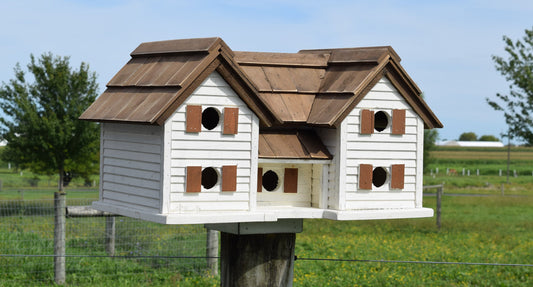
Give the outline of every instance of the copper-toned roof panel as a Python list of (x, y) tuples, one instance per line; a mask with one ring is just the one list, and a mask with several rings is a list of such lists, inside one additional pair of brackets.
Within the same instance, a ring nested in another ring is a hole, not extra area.
[(342, 65), (331, 67), (326, 74), (325, 78), (322, 83), (320, 90), (320, 92), (329, 92), (338, 93), (351, 92), (355, 92), (357, 89), (370, 74), (375, 71), (376, 65), (362, 64), (364, 65)]
[(159, 63), (160, 57), (151, 57), (147, 58), (143, 65), (142, 65), (121, 85), (124, 86), (141, 86), (143, 85), (138, 82), (145, 76), (158, 71), (160, 66)]
[(277, 92), (288, 92), (311, 93), (315, 93), (319, 91), (320, 84), (325, 73), (325, 69), (318, 68), (302, 67), (269, 66), (259, 66), (249, 65), (251, 66), (241, 65), (242, 69), (252, 81), (258, 90), (262, 92), (270, 91)]
[(199, 54), (188, 53), (184, 54), (163, 57), (157, 56), (132, 58), (107, 85), (109, 86), (181, 86), (187, 77), (191, 75), (202, 60), (206, 58), (206, 54)]
[(308, 118), (308, 123), (319, 125), (332, 125), (340, 114), (353, 98), (355, 96), (352, 94), (321, 94), (316, 96)]
[[(303, 146), (300, 142), (296, 134), (287, 134), (282, 133), (278, 134), (263, 134), (263, 138), (271, 149), (273, 153), (275, 158), (309, 158), (308, 154)], [(263, 155), (259, 152), (260, 157)]]
[(284, 122), (293, 120), (290, 116), (290, 112), (286, 106), (280, 93), (264, 92), (260, 92), (259, 97), (263, 103), (268, 106), (273, 113)]
[(263, 69), (268, 80), (274, 92), (297, 92), (296, 86), (293, 81), (288, 67), (276, 67), (264, 66)]
[(401, 60), (394, 50), (389, 46), (384, 46), (380, 47), (370, 47), (352, 48), (330, 49), (304, 50), (299, 51), (299, 53), (304, 54), (330, 54), (329, 64), (334, 63), (353, 63), (358, 62), (363, 63), (367, 62), (368, 63), (374, 62), (377, 63), (382, 61), (385, 57), (390, 56), (394, 58), (398, 62)]
[(261, 132), (259, 139), (259, 157), (262, 158), (295, 159), (320, 159), (327, 160), (332, 158), (332, 156), (316, 134), (311, 131), (278, 131), (268, 131), (266, 132)]
[(107, 90), (81, 115), (80, 119), (84, 119), (102, 121), (122, 121), (129, 122), (152, 123), (154, 116), (158, 110), (162, 109), (167, 102), (175, 96), (179, 89), (177, 88), (132, 88), (111, 88)]
[[(233, 52), (220, 38), (210, 38), (177, 40), (142, 43), (131, 53), (132, 58), (108, 83), (108, 88), (80, 118), (97, 121), (117, 121), (156, 124), (163, 124), (193, 91), (214, 71), (218, 71), (243, 100), (261, 119), (261, 126), (290, 125), (295, 126), (312, 125), (337, 126), (348, 113), (382, 76), (388, 76), (400, 93), (430, 128), (443, 126), (420, 97), (420, 90), (399, 64), (400, 59), (391, 47), (379, 47), (309, 50), (292, 53)], [(280, 135), (271, 140), (286, 140), (302, 147), (294, 141), (294, 137), (284, 138)], [(291, 152), (298, 156), (303, 156), (298, 149)], [(317, 149), (311, 145), (304, 149)]]
[(252, 82), (259, 91), (272, 91), (272, 87), (270, 85), (262, 67), (260, 66), (241, 66), (244, 72)]
[[(183, 83), (201, 63), (205, 59), (207, 58), (207, 55), (197, 54), (192, 54), (185, 56), (185, 55), (178, 60), (174, 62), (175, 67), (174, 68), (175, 73), (167, 79), (161, 79), (161, 83), (166, 80), (165, 85), (172, 86), (183, 85)], [(202, 71), (197, 71), (198, 73)]]
[(284, 122), (288, 123), (291, 122), (296, 122), (305, 123), (307, 119), (314, 101), (314, 94), (281, 93), (275, 93), (261, 92), (260, 97), (263, 102), (268, 105), (272, 112)]
[(303, 93), (317, 93), (319, 90), (322, 79), (323, 80), (325, 73), (325, 69), (307, 68), (294, 68), (290, 70), (290, 75), (293, 81), (298, 92)]
[(327, 149), (318, 136), (314, 132), (308, 131), (299, 131), (297, 134), (299, 140), (304, 146), (308, 153), (311, 158), (318, 159), (331, 159), (332, 156)]
[(266, 139), (265, 139), (263, 134), (260, 134), (259, 136), (258, 149), (259, 153), (259, 157), (263, 157), (274, 158), (276, 155), (272, 150), (269, 145), (269, 144)]
[[(143, 75), (136, 84), (138, 86), (164, 86), (169, 85), (168, 82), (170, 78), (180, 70), (189, 62), (194, 59), (202, 58), (197, 54), (186, 54), (184, 55), (180, 55), (164, 57), (157, 57), (158, 61), (151, 70)], [(179, 83), (174, 83), (174, 86), (178, 86), (181, 82)], [(190, 74), (191, 70), (188, 71)]]
[(147, 60), (147, 58), (133, 58), (123, 67), (122, 67), (120, 71), (108, 82), (107, 86), (123, 86), (128, 80), (136, 71), (142, 67)]
[[(280, 97), (288, 111), (287, 118), (291, 119), (285, 121), (289, 122), (306, 122), (312, 106), (314, 99), (314, 94), (305, 94), (285, 93), (281, 93)], [(274, 109), (274, 113), (278, 110)], [(279, 115), (280, 117), (283, 115)]]

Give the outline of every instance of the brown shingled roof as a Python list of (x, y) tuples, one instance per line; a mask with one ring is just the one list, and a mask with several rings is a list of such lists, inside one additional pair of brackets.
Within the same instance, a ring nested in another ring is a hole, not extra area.
[(309, 50), (303, 50), (297, 53), (234, 52), (219, 38), (203, 38), (143, 43), (131, 53), (132, 58), (113, 78), (108, 84), (108, 89), (79, 117), (84, 120), (129, 122), (161, 125), (213, 71), (218, 71), (242, 99), (260, 118), (263, 127), (288, 125), (294, 127), (309, 125), (314, 126), (336, 127), (383, 76), (387, 77), (411, 106), (420, 116), (428, 129), (443, 126), (420, 96), (420, 90), (399, 64), (400, 59), (391, 47), (379, 47)]
[(163, 124), (166, 120), (205, 79), (208, 75), (215, 71), (220, 72), (236, 92), (261, 120), (263, 125), (270, 126), (276, 119), (259, 99), (254, 87), (239, 68), (233, 59), (233, 53), (220, 38), (204, 38), (143, 43), (130, 54), (132, 58), (111, 80), (107, 85), (107, 89), (79, 118), (84, 120), (101, 121), (128, 122), (147, 124)]
[(320, 139), (313, 131), (307, 130), (292, 130), (290, 131), (261, 131), (259, 138), (259, 158), (286, 159), (312, 159), (327, 160), (332, 158), (331, 154), (323, 144)]
[(383, 47), (348, 48), (338, 49), (304, 50), (294, 54), (283, 53), (235, 52), (235, 59), (257, 88), (260, 98), (270, 109), (283, 124), (303, 124), (330, 127), (337, 127), (347, 115), (376, 83), (385, 75), (397, 86), (400, 93), (421, 117), (428, 128), (443, 127), (440, 122), (421, 98), (419, 89), (399, 64), (401, 59), (391, 47)]

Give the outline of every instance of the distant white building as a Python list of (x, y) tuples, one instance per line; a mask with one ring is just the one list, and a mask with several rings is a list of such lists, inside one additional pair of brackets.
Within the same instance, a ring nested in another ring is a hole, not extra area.
[(441, 146), (450, 146), (469, 147), (504, 147), (504, 145), (502, 142), (488, 141), (448, 141), (444, 142), (440, 142), (436, 145)]

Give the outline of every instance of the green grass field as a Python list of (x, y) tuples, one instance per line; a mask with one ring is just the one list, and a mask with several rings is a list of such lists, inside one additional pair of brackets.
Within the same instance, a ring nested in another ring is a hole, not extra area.
[[(393, 220), (340, 222), (324, 220), (304, 220), (304, 232), (297, 235), (295, 253), (299, 258), (422, 261), (484, 263), (529, 264), (533, 263), (533, 162), (533, 149), (515, 148), (512, 152), (511, 170), (517, 169), (518, 177), (511, 177), (508, 185), (505, 176), (499, 177), (497, 171), (506, 168), (506, 149), (452, 149), (438, 149), (431, 154), (437, 159), (431, 166), (434, 171), (438, 166), (440, 173), (425, 176), (424, 183), (428, 185), (445, 183), (442, 205), (442, 228), (438, 231), (434, 218)], [(533, 286), (533, 267), (390, 263), (302, 260), (296, 260), (294, 272), (294, 286)], [(219, 278), (205, 273), (184, 273), (171, 275), (166, 268), (154, 268), (142, 262), (108, 260), (98, 264), (87, 259), (75, 267), (89, 272), (91, 276), (77, 276), (76, 272), (67, 275), (67, 282), (74, 286), (219, 286)], [(24, 188), (24, 198), (45, 198), (54, 190), (38, 191)], [(75, 184), (67, 197), (77, 195), (96, 198), (97, 190), (77, 191)], [(471, 170), (472, 176), (445, 175), (446, 168)], [(14, 186), (9, 190), (0, 192), (0, 199), (15, 198), (21, 195)], [(425, 196), (424, 206), (436, 209), (435, 197)], [(0, 230), (0, 246), (5, 245), (10, 234)], [(487, 196), (445, 196), (452, 193), (481, 194)], [(37, 277), (29, 286), (41, 284)], [(501, 195), (501, 184), (504, 184), (505, 197)], [(475, 169), (480, 169), (480, 176), (475, 176)], [(49, 225), (43, 224), (43, 230)], [(7, 250), (15, 247), (7, 246)]]

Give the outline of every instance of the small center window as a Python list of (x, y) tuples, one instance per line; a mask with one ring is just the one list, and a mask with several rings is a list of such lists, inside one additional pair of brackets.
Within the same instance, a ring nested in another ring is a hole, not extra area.
[(208, 130), (211, 130), (215, 128), (219, 123), (220, 119), (220, 115), (217, 109), (211, 107), (207, 107), (202, 113), (202, 126)]
[(388, 117), (386, 113), (382, 111), (379, 111), (375, 113), (374, 120), (374, 127), (376, 131), (380, 132), (386, 129), (389, 123), (389, 121)]

